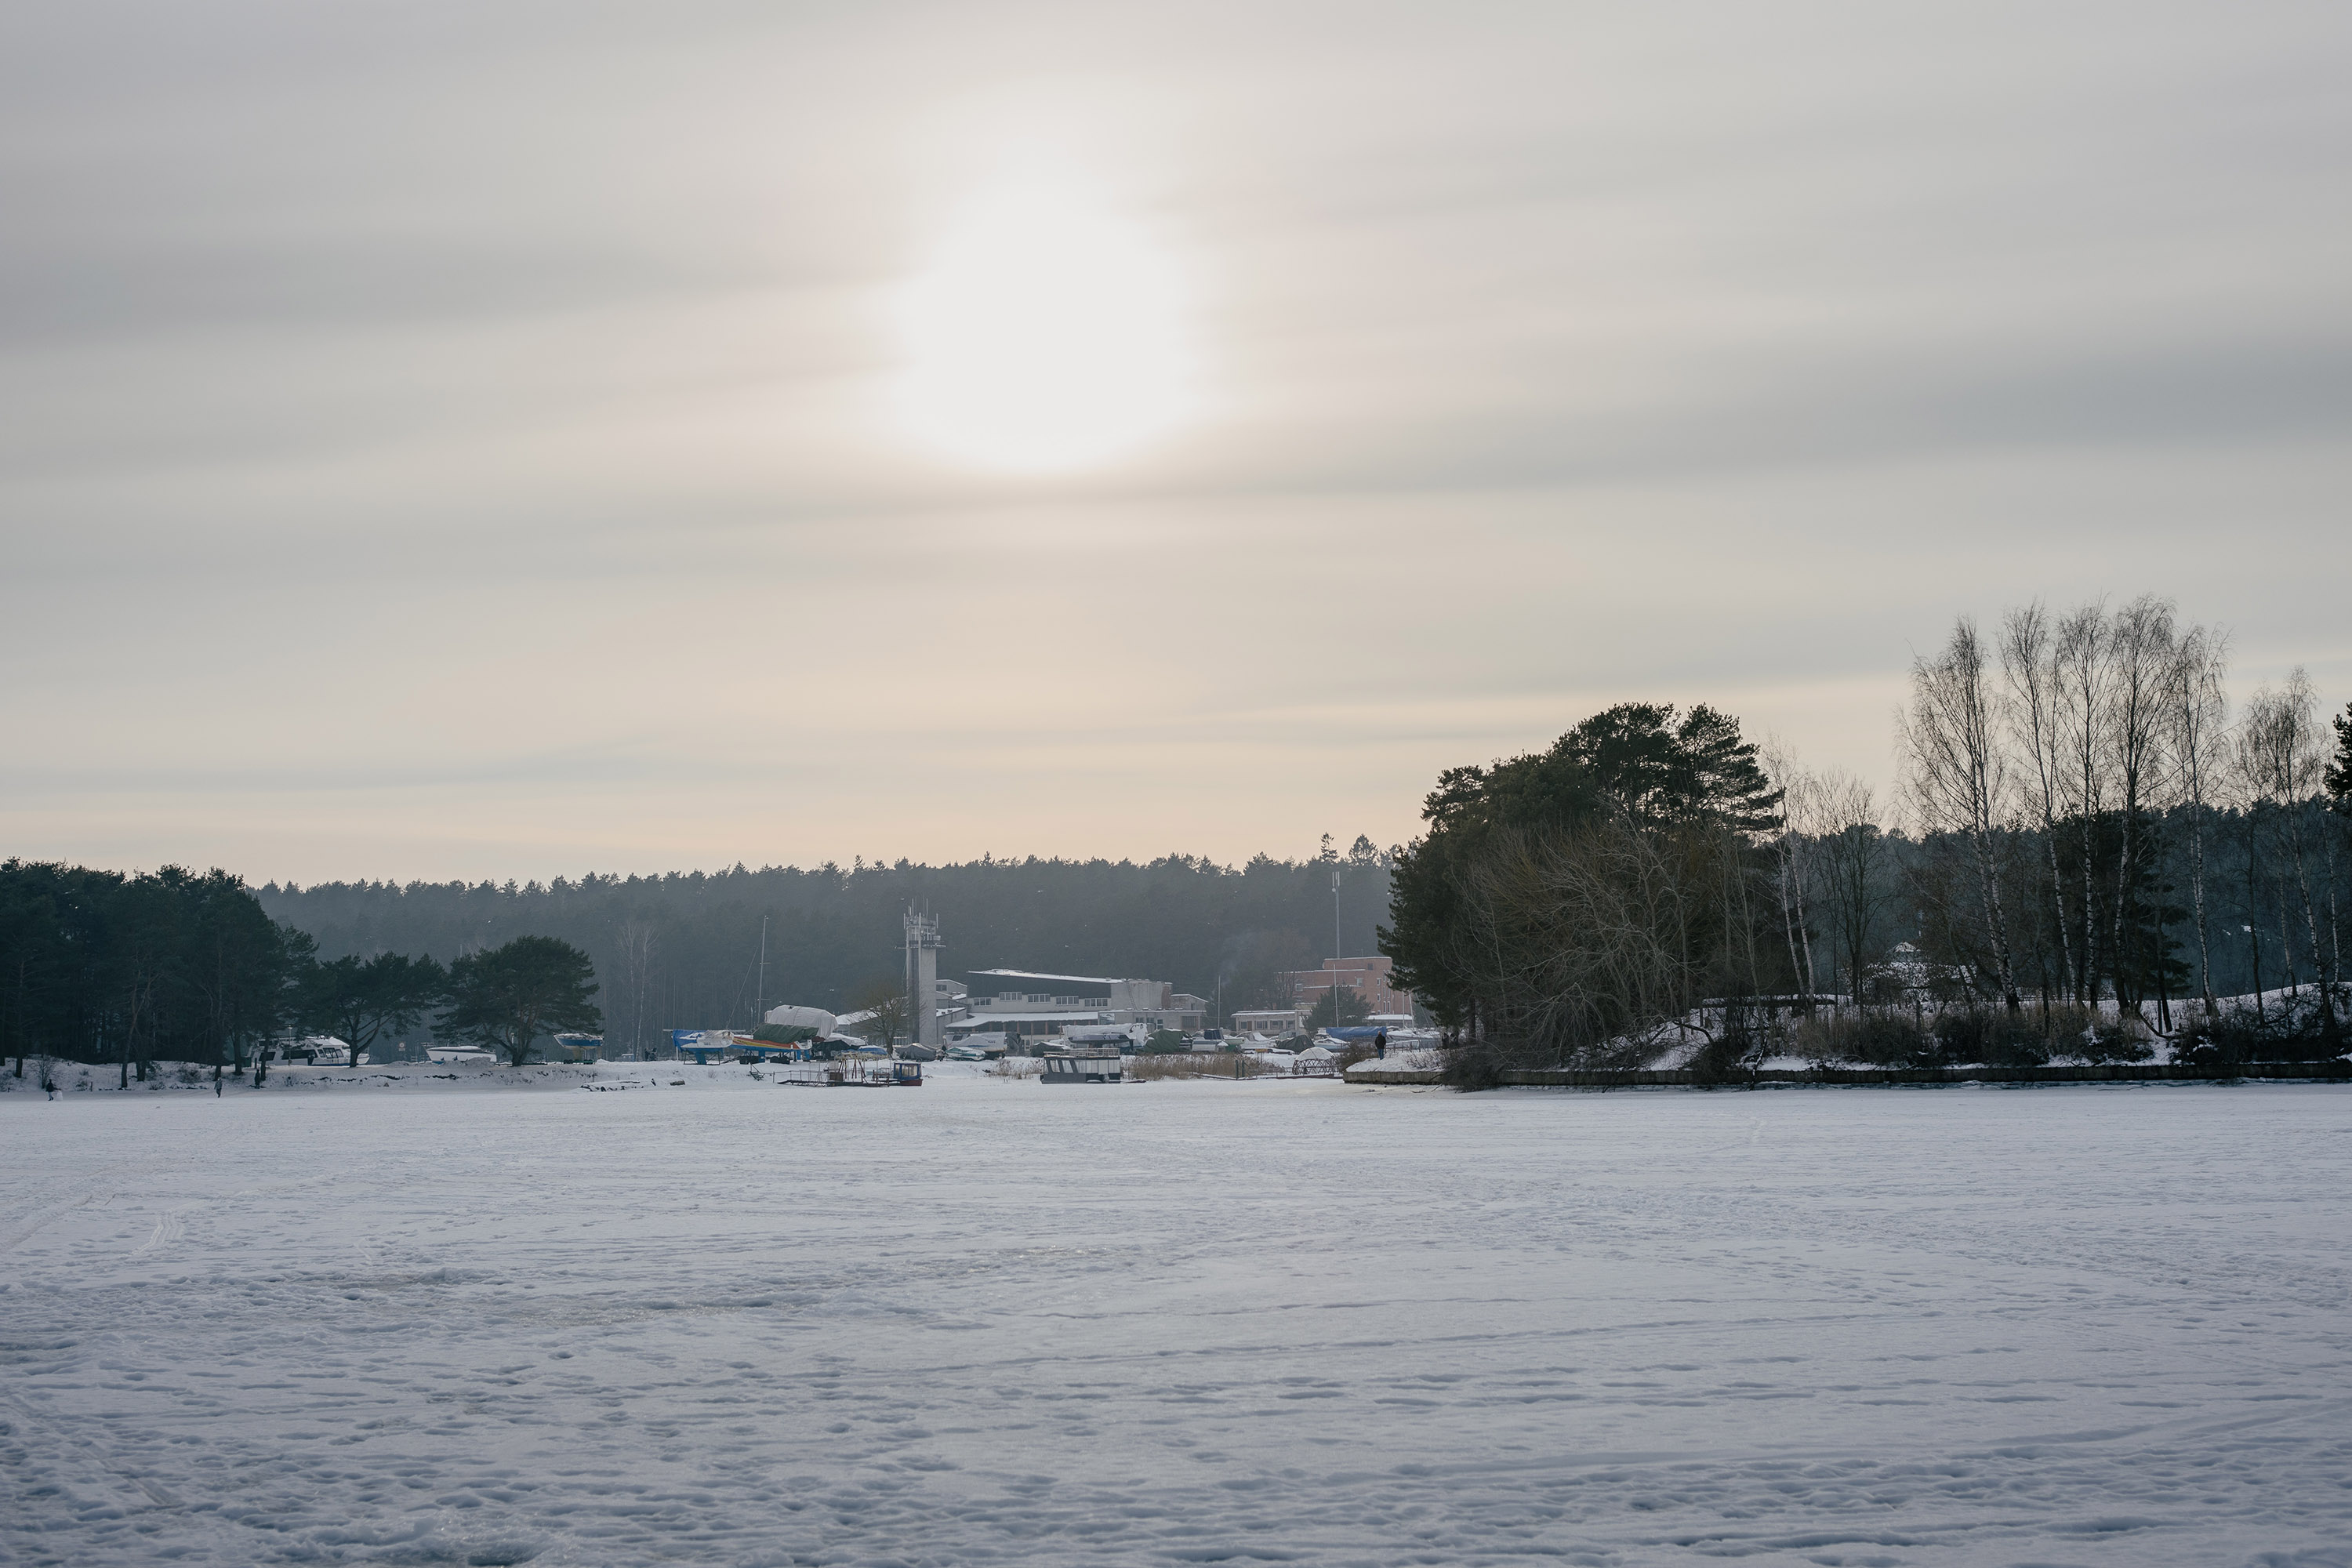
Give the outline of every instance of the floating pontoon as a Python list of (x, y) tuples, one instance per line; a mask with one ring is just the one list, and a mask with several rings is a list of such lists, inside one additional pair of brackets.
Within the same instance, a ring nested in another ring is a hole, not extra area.
[(919, 1062), (901, 1059), (870, 1060), (852, 1058), (831, 1061), (787, 1066), (777, 1070), (776, 1082), (789, 1086), (819, 1087), (922, 1087), (922, 1067)]

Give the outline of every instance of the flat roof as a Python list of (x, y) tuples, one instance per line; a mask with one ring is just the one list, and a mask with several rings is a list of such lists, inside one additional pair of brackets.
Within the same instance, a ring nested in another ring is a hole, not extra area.
[(1094, 976), (1045, 973), (1002, 969), (967, 971), (971, 975), (1012, 979), (1050, 981), (1107, 986), (1118, 984), (1114, 979)]

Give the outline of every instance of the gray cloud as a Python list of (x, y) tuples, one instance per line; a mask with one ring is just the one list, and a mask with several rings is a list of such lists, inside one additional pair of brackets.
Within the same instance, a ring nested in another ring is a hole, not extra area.
[[(531, 873), (872, 852), (1091, 851), (1306, 849), (1323, 830), (1402, 838), (1437, 766), (1533, 744), (1617, 695), (1721, 699), (1817, 759), (1884, 773), (1886, 712), (1911, 648), (2010, 599), (2155, 588), (2240, 627), (2249, 676), (2304, 658), (2339, 700), (2352, 676), (2336, 581), (2352, 415), (2350, 20), (2327, 6), (1576, 7), (988, 6), (362, 7), (113, 5), (17, 11), (0, 22), (0, 723), (28, 741), (0, 771), (5, 848), (106, 858), (226, 860), (259, 875)], [(1197, 426), (1113, 468), (1038, 482), (963, 473), (898, 441), (880, 413), (894, 355), (883, 308), (952, 208), (1012, 141), (1082, 161), (1195, 279), (1210, 396)], [(1021, 731), (1022, 711), (1102, 714), (1091, 735)]]

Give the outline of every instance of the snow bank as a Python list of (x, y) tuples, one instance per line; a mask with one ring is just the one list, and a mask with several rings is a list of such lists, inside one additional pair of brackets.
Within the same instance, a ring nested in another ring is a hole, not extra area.
[(1350, 1077), (1380, 1072), (1441, 1070), (1444, 1064), (1444, 1052), (1433, 1047), (1400, 1048), (1392, 1047), (1384, 1058), (1374, 1058), (1351, 1065), (1347, 1070)]

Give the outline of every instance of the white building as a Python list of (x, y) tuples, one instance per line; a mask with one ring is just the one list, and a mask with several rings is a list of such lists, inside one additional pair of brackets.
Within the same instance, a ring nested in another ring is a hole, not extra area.
[(1139, 1025), (1150, 1030), (1170, 1029), (1187, 1034), (1198, 1033), (1205, 1023), (1209, 1005), (1205, 999), (1174, 991), (1171, 982), (1056, 974), (1003, 970), (973, 971), (960, 1004), (963, 1016), (948, 1020), (950, 1037), (961, 1038), (976, 1033), (998, 1033), (1023, 1037), (1056, 1037), (1071, 1027)]

